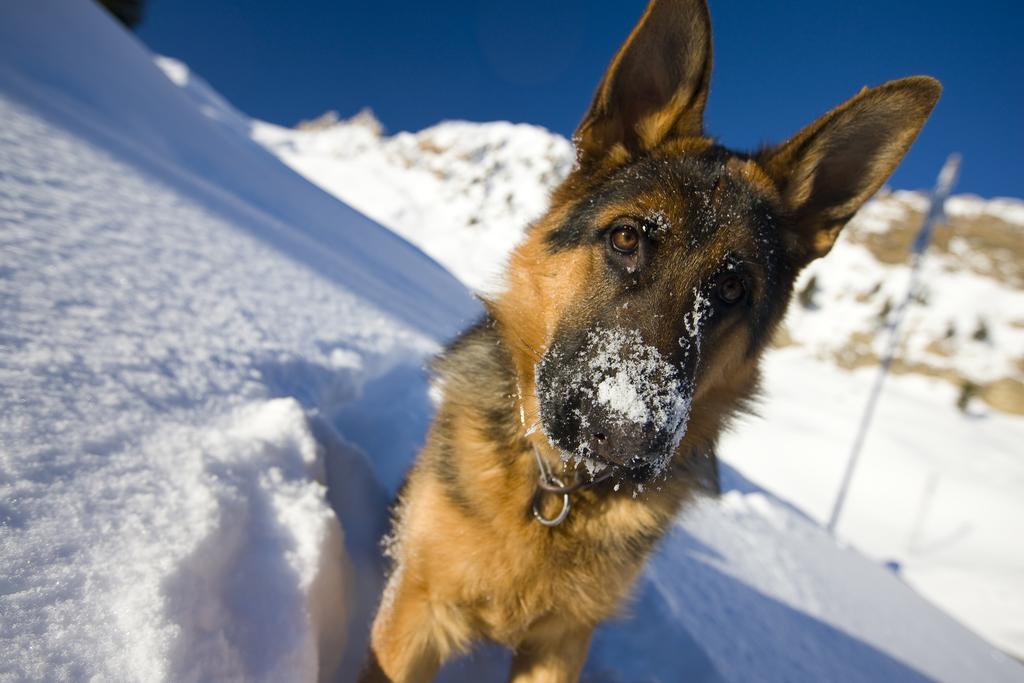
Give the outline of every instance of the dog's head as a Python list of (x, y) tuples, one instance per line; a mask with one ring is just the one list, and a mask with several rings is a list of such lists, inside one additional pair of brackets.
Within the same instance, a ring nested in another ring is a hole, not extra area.
[(755, 390), (758, 359), (790, 300), (794, 279), (803, 266), (829, 251), (843, 226), (890, 175), (919, 132), (939, 96), (940, 84), (928, 77), (906, 78), (863, 91), (779, 146), (751, 154), (733, 153), (703, 136), (703, 115), (711, 71), (710, 21), (705, 0), (653, 0), (610, 65), (576, 134), (578, 166), (553, 194), (551, 210), (533, 226), (510, 260), (506, 290), (491, 307), (514, 352), (525, 426), (539, 426), (548, 444), (565, 453), (600, 460), (645, 479), (663, 471), (683, 443), (702, 448), (714, 440), (723, 423)]

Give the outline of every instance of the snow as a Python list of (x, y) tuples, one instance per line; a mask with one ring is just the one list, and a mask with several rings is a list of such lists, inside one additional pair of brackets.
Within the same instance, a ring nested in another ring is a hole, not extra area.
[[(1024, 514), (1024, 465), (1019, 456), (1024, 437), (1024, 420), (991, 411), (963, 415), (955, 408), (956, 388), (940, 380), (912, 377), (889, 378), (839, 526), (839, 535), (881, 562), (898, 562), (901, 576), (912, 586), (994, 642), (1011, 651), (1019, 650), (1021, 616), (1024, 612), (1024, 546), (1016, 541)], [(873, 367), (852, 374), (806, 356), (796, 349), (784, 349), (768, 357), (764, 384), (766, 393), (758, 408), (760, 418), (744, 420), (721, 444), (720, 455), (746, 475), (799, 506), (820, 523), (828, 519), (856, 425), (875, 375)], [(813, 389), (792, 379), (801, 375), (814, 377)], [(813, 420), (806, 419), (811, 401), (828, 409), (813, 411)]]
[[(355, 601), (345, 596), (361, 583), (341, 544), (362, 541), (360, 531), (343, 533), (327, 496), (329, 449), (314, 434), (317, 419), (345, 424), (355, 398), (407, 408), (406, 387), (424, 386), (422, 362), (478, 311), (461, 285), (413, 247), (308, 184), (223, 121), (206, 117), (152, 65), (150, 55), (90, 3), (39, 2), (0, 9), (0, 306), (3, 322), (0, 339), (0, 679), (203, 680), (213, 678), (314, 680), (341, 657)], [(425, 416), (375, 451), (382, 469), (402, 470), (421, 437)], [(387, 399), (369, 394), (380, 377), (408, 377)], [(347, 478), (355, 481), (356, 452), (348, 448)], [(348, 430), (354, 445), (364, 434)]]
[[(628, 677), (607, 673), (607, 680), (679, 681), (683, 670), (687, 680), (853, 681), (1014, 680), (1022, 674), (1019, 665), (1002, 660), (1006, 667), (990, 666), (1001, 659), (993, 651), (972, 662), (957, 655), (966, 632), (910, 591), (892, 573), (868, 563), (855, 552), (835, 546), (815, 523), (725, 468), (725, 493), (720, 502), (705, 502), (686, 512), (644, 575), (632, 610), (636, 616), (614, 629), (601, 630), (594, 643), (590, 671), (614, 671), (617, 661), (633, 652)], [(910, 610), (919, 616), (910, 629), (898, 625)], [(840, 588), (833, 579), (836, 567), (848, 569)], [(918, 657), (906, 657), (919, 648), (929, 648)]]
[[(415, 247), (303, 180), (248, 138), (262, 126), (236, 111), (183, 65), (161, 59), (163, 74), (141, 46), (91, 3), (40, 0), (2, 5), (0, 12), (0, 431), (0, 680), (353, 680), (365, 651), (368, 626), (384, 584), (380, 540), (387, 526), (387, 506), (420, 443), (435, 406), (422, 365), (480, 310), (463, 285)], [(1022, 668), (934, 609), (894, 576), (852, 550), (837, 547), (808, 517), (726, 469), (726, 497), (691, 510), (662, 544), (627, 614), (599, 629), (585, 676), (589, 681), (678, 680), (681, 672), (702, 680), (1020, 680)], [(444, 252), (481, 278), (517, 235), (485, 234), (480, 248), (462, 248), (471, 233), (456, 226)], [(521, 171), (513, 138), (535, 136), (536, 151), (565, 148), (538, 130), (495, 125), (462, 171), (502, 153)], [(492, 680), (507, 666), (507, 655), (485, 648), (447, 669), (445, 681)], [(502, 180), (526, 185), (516, 197), (539, 197), (559, 161)], [(451, 150), (473, 137), (462, 123), (464, 136), (433, 131)], [(504, 202), (507, 188), (495, 186), (475, 198)], [(514, 198), (515, 212), (538, 209)]]
[(319, 186), (420, 246), (468, 285), (484, 292), (498, 289), (505, 257), (520, 237), (524, 226), (545, 211), (550, 190), (567, 174), (575, 156), (569, 141), (534, 126), (501, 122), (483, 124), (447, 122), (414, 134), (404, 133), (381, 139), (376, 126), (363, 120), (318, 131), (294, 131), (261, 122), (253, 122), (252, 137)]
[(614, 375), (606, 377), (597, 387), (597, 397), (598, 403), (605, 406), (611, 414), (637, 424), (644, 424), (648, 419), (649, 412), (648, 407), (638, 391), (638, 382), (631, 380), (629, 371), (619, 370)]
[[(339, 530), (314, 479), (316, 452), (297, 405), (267, 403), (256, 387), (260, 364), (273, 362), (276, 349), (250, 314), (269, 303), (260, 271), (277, 272), (282, 295), (305, 296), (311, 279), (293, 281), (256, 243), (227, 233), (224, 223), (95, 148), (49, 124), (4, 97), (0, 102), (4, 124), (0, 137), (7, 167), (18, 171), (3, 178), (2, 288), (5, 313), (3, 427), (4, 556), (12, 562), (4, 576), (6, 663), (21, 677), (100, 675), (144, 679), (185, 676), (171, 652), (209, 653), (193, 662), (232, 662), (250, 672), (249, 654), (277, 651), (280, 665), (313, 678), (316, 659), (305, 652), (318, 636), (302, 605), (289, 592), (307, 596), (313, 583), (339, 585), (345, 574), (337, 560), (321, 567), (321, 553), (338, 546)], [(287, 641), (237, 628), (256, 615), (234, 614), (257, 594), (268, 607), (284, 601), (279, 618), (291, 627)], [(226, 423), (228, 431), (205, 426), (204, 413), (217, 414), (242, 401), (252, 403), (250, 412)], [(237, 573), (252, 556), (281, 557), (248, 580)], [(335, 591), (325, 605), (338, 605), (341, 595)], [(40, 653), (39, 634), (49, 644)]]
[(637, 330), (609, 329), (600, 328), (591, 332), (581, 354), (589, 358), (588, 367), (597, 389), (596, 399), (598, 404), (604, 406), (613, 422), (629, 422), (674, 435), (673, 443), (677, 445), (684, 435), (689, 415), (692, 386), (680, 380), (676, 368), (662, 357), (658, 349), (645, 343)]
[(997, 198), (987, 201), (975, 196), (967, 195), (951, 197), (946, 206), (946, 214), (952, 216), (975, 216), (984, 215), (997, 217), (1007, 222), (1015, 224), (1024, 228), (1024, 203), (1020, 199), (1010, 198)]
[(683, 319), (686, 335), (678, 340), (679, 346), (696, 357), (695, 367), (699, 365), (700, 358), (701, 328), (711, 312), (710, 302), (696, 287), (693, 291), (694, 301), (692, 309), (684, 315)]
[[(992, 278), (982, 277), (952, 264), (952, 256), (934, 253), (924, 260), (921, 274), (925, 304), (911, 307), (904, 323), (900, 357), (908, 362), (919, 362), (960, 373), (980, 383), (1019, 374), (1018, 363), (1024, 344), (1024, 330), (1014, 324), (1024, 318), (1024, 290), (1006, 287)], [(879, 328), (885, 320), (881, 313), (887, 301), (893, 308), (903, 298), (910, 278), (910, 265), (886, 266), (878, 262), (863, 245), (849, 243), (848, 236), (841, 236), (839, 245), (827, 258), (812, 264), (802, 275), (797, 285), (800, 291), (813, 276), (821, 289), (815, 308), (792, 307), (787, 320), (788, 329), (815, 357), (822, 358), (835, 354), (854, 334)], [(983, 319), (991, 330), (992, 341), (975, 340), (971, 337)], [(884, 335), (875, 335), (869, 349), (880, 356), (886, 340)], [(934, 352), (936, 340), (946, 349), (944, 355)]]

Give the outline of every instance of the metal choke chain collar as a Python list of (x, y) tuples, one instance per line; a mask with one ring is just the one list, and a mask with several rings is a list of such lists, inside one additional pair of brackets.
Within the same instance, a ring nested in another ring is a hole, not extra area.
[[(597, 478), (567, 486), (563, 481), (553, 474), (547, 464), (540, 455), (538, 448), (534, 446), (533, 451), (539, 469), (538, 490), (534, 497), (532, 505), (533, 515), (537, 522), (546, 527), (554, 527), (563, 523), (569, 514), (571, 506), (570, 494), (596, 485), (608, 479), (612, 474), (611, 468)], [(540, 510), (540, 499), (545, 494), (562, 495), (562, 507), (559, 513), (553, 518), (546, 518)]]

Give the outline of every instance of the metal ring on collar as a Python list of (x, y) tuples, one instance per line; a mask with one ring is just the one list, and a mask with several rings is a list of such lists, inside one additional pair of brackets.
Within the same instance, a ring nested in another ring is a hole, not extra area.
[[(559, 513), (553, 518), (545, 518), (539, 508), (539, 501), (544, 492), (539, 490), (534, 498), (532, 510), (535, 518), (542, 525), (548, 527), (554, 527), (560, 525), (568, 516), (570, 509), (570, 498), (568, 492), (562, 494), (562, 507)], [(564, 483), (556, 477), (549, 475), (551, 482), (560, 487), (565, 487)]]

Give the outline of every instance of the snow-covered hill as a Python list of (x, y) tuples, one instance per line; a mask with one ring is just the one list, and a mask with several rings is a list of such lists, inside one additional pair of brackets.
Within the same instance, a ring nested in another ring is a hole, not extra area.
[[(325, 496), (335, 462), (344, 455), (351, 462), (334, 481), (330, 495), (365, 494), (352, 449), (335, 448), (335, 461), (314, 432), (316, 418), (344, 425), (347, 405), (376, 377), (403, 377), (377, 408), (376, 419), (393, 424), (387, 448), (374, 450), (380, 470), (403, 468), (426, 422), (422, 360), (478, 312), (462, 285), (411, 245), (303, 180), (242, 134), (208, 118), (154, 66), (150, 55), (91, 2), (5, 3), (0, 10), (0, 657), (0, 680), (207, 680), (218, 678), (314, 680), (320, 667), (334, 667), (342, 653), (360, 566), (345, 557), (339, 523)], [(345, 435), (357, 445), (363, 433), (354, 428)], [(415, 408), (418, 421), (402, 414)]]
[[(143, 48), (90, 2), (40, 0), (0, 5), (0, 430), (0, 680), (353, 680), (383, 574), (377, 544), (387, 519), (387, 503), (421, 440), (432, 410), (422, 366), (425, 358), (480, 310), (462, 285), (416, 248), (309, 184), (247, 138), (254, 125), (181, 68), (170, 82)], [(837, 545), (803, 514), (727, 469), (723, 500), (704, 502), (682, 518), (646, 572), (629, 613), (600, 629), (584, 678), (591, 681), (903, 680), (1020, 681), (1022, 668), (914, 594), (892, 573)], [(493, 680), (505, 656), (485, 650), (447, 671), (448, 681)]]
[[(1024, 509), (1024, 343), (1024, 201), (957, 196), (947, 202), (948, 224), (938, 229), (923, 272), (924, 283), (904, 323), (900, 355), (839, 532), (878, 560), (899, 562), (902, 576), (931, 599), (1001, 646), (1024, 657), (1024, 545), (1017, 541)], [(749, 420), (723, 443), (722, 455), (746, 474), (823, 522), (828, 516), (855, 427), (886, 340), (885, 322), (906, 291), (909, 274), (906, 255), (928, 205), (922, 193), (898, 192), (880, 195), (860, 212), (829, 257), (812, 265), (799, 282), (800, 295), (768, 364), (767, 394), (761, 408), (764, 420)], [(364, 113), (349, 121), (328, 120), (295, 131), (255, 121), (251, 135), (306, 177), (416, 243), (475, 289), (495, 289), (505, 256), (531, 219), (543, 212), (547, 193), (570, 169), (573, 152), (568, 140), (535, 127), (502, 123), (446, 122), (419, 132), (384, 136), (371, 114)]]
[(417, 244), (475, 290), (488, 291), (499, 285), (505, 256), (519, 240), (527, 224), (547, 207), (548, 193), (568, 173), (574, 160), (570, 142), (539, 127), (501, 122), (489, 123), (447, 122), (417, 133), (400, 133), (391, 137), (381, 137), (379, 125), (368, 111), (354, 119), (321, 128), (293, 130), (254, 120), (252, 137), (314, 183)]

